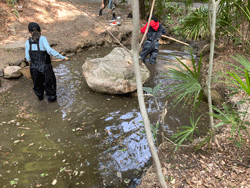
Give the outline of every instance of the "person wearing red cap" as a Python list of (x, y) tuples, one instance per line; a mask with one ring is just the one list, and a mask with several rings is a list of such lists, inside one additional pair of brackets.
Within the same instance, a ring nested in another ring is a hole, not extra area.
[(44, 90), (45, 92), (45, 97), (47, 98), (48, 102), (51, 102), (56, 101), (57, 96), (56, 93), (56, 78), (51, 64), (51, 60), (50, 55), (62, 60), (67, 60), (68, 58), (64, 56), (63, 56), (51, 48), (45, 36), (41, 36), (41, 30), (40, 26), (36, 23), (34, 22), (30, 22), (28, 26), (28, 29), (31, 35), (31, 37), (26, 41), (25, 48), (25, 52), (26, 60), (30, 62), (30, 71), (34, 86), (33, 87), (34, 92), (37, 96), (39, 100), (43, 100), (44, 96)]
[[(147, 40), (144, 42), (142, 51), (140, 55), (141, 62), (144, 63), (147, 56), (148, 55), (150, 55), (150, 58), (149, 63), (151, 64), (155, 64), (156, 62), (156, 58), (158, 54), (159, 48), (159, 39), (161, 36), (162, 35), (166, 35), (166, 31), (162, 25), (154, 15), (153, 14), (151, 20), (147, 35)], [(141, 29), (141, 33), (145, 33), (147, 26), (147, 22)], [(148, 17), (149, 19), (149, 16)]]

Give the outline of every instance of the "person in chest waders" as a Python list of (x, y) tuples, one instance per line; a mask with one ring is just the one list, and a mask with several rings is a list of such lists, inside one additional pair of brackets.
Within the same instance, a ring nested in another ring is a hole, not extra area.
[[(140, 56), (141, 62), (139, 63), (145, 63), (145, 60), (148, 54), (150, 54), (150, 58), (149, 63), (151, 64), (155, 64), (156, 62), (156, 58), (158, 54), (159, 48), (159, 39), (161, 36), (162, 35), (166, 35), (166, 31), (162, 25), (154, 15), (153, 14), (151, 20), (147, 35), (147, 40), (144, 42), (142, 51), (141, 52)], [(141, 28), (141, 33), (144, 34), (146, 30), (147, 26), (147, 22), (144, 27)], [(149, 15), (148, 18), (149, 20)]]
[(67, 57), (61, 55), (57, 52), (51, 48), (46, 38), (47, 37), (41, 36), (41, 30), (40, 26), (36, 23), (32, 22), (28, 24), (28, 29), (31, 35), (31, 37), (26, 41), (25, 50), (26, 59), (30, 62), (30, 71), (32, 79), (34, 84), (33, 89), (39, 100), (43, 100), (44, 96), (44, 90), (45, 92), (45, 97), (47, 98), (48, 102), (51, 102), (56, 101), (57, 96), (56, 93), (56, 78), (51, 64), (51, 60), (50, 55), (62, 60), (66, 60), (69, 58), (65, 58)]

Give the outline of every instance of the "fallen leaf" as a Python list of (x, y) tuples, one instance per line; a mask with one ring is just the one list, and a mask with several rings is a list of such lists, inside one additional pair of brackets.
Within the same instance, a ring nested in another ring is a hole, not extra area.
[(118, 171), (117, 173), (117, 177), (122, 178), (122, 176), (121, 172)]
[(29, 129), (31, 128), (27, 127), (17, 127), (19, 128), (28, 130)]
[(170, 182), (171, 184), (175, 184), (176, 180), (174, 179), (171, 181)]
[(20, 142), (20, 140), (16, 140), (15, 139), (14, 144)]
[(52, 185), (55, 185), (57, 183), (57, 179), (54, 179), (52, 183)]

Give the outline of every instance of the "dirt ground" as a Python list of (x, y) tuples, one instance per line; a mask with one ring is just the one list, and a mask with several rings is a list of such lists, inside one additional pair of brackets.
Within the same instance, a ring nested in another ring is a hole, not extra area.
[[(67, 0), (19, 0), (15, 7), (5, 2), (13, 2), (6, 0), (0, 0), (0, 71), (8, 64), (14, 64), (25, 58), (25, 43), (29, 36), (27, 26), (30, 21), (38, 22), (42, 29), (42, 35), (46, 36), (53, 49), (68, 57), (82, 50), (86, 50), (92, 47), (100, 47), (110, 45), (118, 45), (114, 40), (107, 35), (106, 30), (97, 22), (93, 19), (96, 19), (109, 30), (116, 33), (121, 42), (125, 45), (130, 43), (132, 19), (126, 18), (131, 8), (126, 5), (120, 5), (117, 9), (117, 16), (120, 16), (121, 26), (109, 27), (109, 21), (112, 17), (105, 9), (101, 17), (98, 16), (99, 3), (87, 3), (81, 0), (73, 0), (82, 10), (79, 9)], [(183, 147), (175, 153), (174, 150), (172, 143), (164, 143), (159, 148), (159, 155), (162, 165), (163, 170), (170, 187), (250, 187), (250, 162), (249, 151), (244, 147), (240, 149), (231, 141), (225, 138), (230, 136), (230, 127), (227, 126), (221, 129), (217, 138), (220, 144), (220, 149), (214, 142), (210, 149), (203, 147), (195, 152), (191, 147)], [(214, 67), (214, 71), (224, 71), (231, 69), (222, 63), (224, 62), (234, 62), (230, 55), (242, 51), (229, 45), (225, 45), (217, 48), (215, 56)], [(159, 183), (153, 165), (145, 174), (142, 179), (141, 188), (159, 187)], [(0, 92), (5, 90), (15, 84), (18, 84), (18, 80), (7, 80), (2, 78), (0, 73)], [(225, 91), (220, 84), (214, 86), (223, 93)], [(207, 56), (204, 58), (205, 64), (208, 60)], [(247, 145), (249, 145), (249, 140), (247, 137)]]

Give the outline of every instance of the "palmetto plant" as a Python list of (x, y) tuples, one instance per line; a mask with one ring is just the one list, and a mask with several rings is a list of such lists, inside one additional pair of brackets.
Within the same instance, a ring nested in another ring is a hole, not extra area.
[[(166, 75), (171, 79), (176, 81), (179, 83), (172, 85), (171, 85), (166, 88), (170, 88), (170, 91), (166, 93), (169, 94), (169, 97), (174, 95), (178, 95), (177, 96), (172, 105), (175, 108), (177, 104), (184, 100), (183, 106), (184, 105), (192, 99), (193, 99), (193, 103), (194, 109), (198, 106), (201, 101), (203, 92), (203, 90), (200, 83), (199, 82), (202, 56), (201, 56), (197, 66), (193, 56), (192, 51), (191, 50), (192, 69), (190, 68), (184, 63), (176, 57), (175, 58), (179, 61), (182, 66), (182, 67), (178, 65), (175, 66), (179, 69), (170, 69)], [(195, 121), (194, 117), (190, 117), (191, 128), (190, 126), (184, 126), (180, 127), (181, 131), (179, 131), (171, 137), (175, 140), (175, 143), (177, 143), (175, 150), (177, 150), (183, 142), (187, 139), (192, 140), (193, 135), (196, 130), (198, 133), (197, 128), (198, 122), (201, 117), (201, 116)]]
[(245, 68), (245, 77), (246, 81), (244, 82), (237, 73), (233, 72), (231, 72), (227, 71), (227, 73), (233, 78), (229, 78), (232, 82), (233, 83), (237, 86), (242, 90), (244, 90), (249, 96), (250, 94), (250, 80), (248, 71)]
[(249, 22), (250, 22), (250, 11), (248, 7), (244, 7), (239, 5), (239, 7), (243, 12)]
[(192, 98), (194, 107), (198, 106), (200, 102), (202, 97), (203, 91), (202, 87), (199, 81), (200, 75), (201, 66), (201, 62), (202, 56), (201, 56), (197, 66), (191, 51), (192, 63), (192, 70), (180, 60), (176, 57), (175, 58), (181, 63), (182, 67), (178, 65), (175, 66), (179, 69), (177, 69), (171, 68), (166, 75), (171, 79), (179, 83), (166, 87), (166, 89), (171, 89), (167, 92), (168, 96), (168, 97), (173, 96), (177, 96), (172, 105), (175, 108), (177, 104), (178, 104), (183, 101), (184, 101), (183, 105), (184, 105), (188, 102), (190, 102)]
[(180, 29), (180, 30), (187, 38), (194, 39), (194, 40), (199, 38), (199, 37), (203, 38), (209, 35), (208, 16), (208, 7), (206, 6), (201, 6), (200, 8), (195, 10), (195, 11), (190, 13), (182, 22), (181, 24), (182, 26)]
[[(248, 5), (243, 5), (245, 6), (238, 5), (240, 9), (244, 14), (244, 15), (246, 18), (249, 24), (248, 27), (248, 32), (247, 32), (245, 37), (243, 37), (245, 41), (242, 41), (248, 44), (248, 48), (249, 50), (250, 41), (248, 35), (249, 37), (250, 27), (250, 2), (249, 0)], [(241, 32), (237, 32), (241, 34), (241, 36), (242, 36)]]
[(248, 44), (248, 46), (246, 45), (242, 45), (245, 49), (249, 48), (250, 41), (243, 31), (246, 29), (244, 29), (245, 25), (244, 23), (247, 19), (249, 23), (250, 21), (250, 14), (249, 9), (246, 4), (246, 3), (240, 0), (233, 0), (235, 1), (227, 0), (221, 0), (218, 12), (217, 26), (219, 27), (218, 30), (222, 36), (224, 35), (231, 36), (227, 38), (230, 40), (233, 39), (234, 43), (239, 44)]
[[(242, 43), (242, 37), (241, 28), (242, 24), (245, 20), (245, 17), (248, 21), (250, 16), (250, 12), (246, 5), (242, 1), (238, 0), (221, 0), (218, 9), (216, 25), (219, 27), (217, 31), (216, 35), (228, 35), (234, 38), (234, 42), (235, 41)], [(203, 38), (210, 35), (209, 29), (209, 25), (208, 6), (204, 5), (192, 12), (182, 21), (180, 31), (184, 35), (188, 38), (193, 39), (198, 39), (199, 37)], [(250, 43), (249, 40), (245, 39), (248, 44)]]
[[(226, 124), (231, 125), (231, 130), (232, 138), (228, 138), (231, 140), (234, 140), (235, 144), (240, 148), (243, 142), (245, 144), (241, 131), (245, 131), (248, 135), (249, 137), (249, 133), (247, 131), (246, 125), (248, 125), (248, 123), (243, 121), (246, 114), (246, 112), (241, 112), (235, 111), (232, 107), (225, 104), (223, 104), (223, 110), (221, 110), (218, 108), (217, 107), (213, 107), (213, 109), (217, 112), (211, 115), (216, 118), (221, 120), (221, 122), (215, 125), (215, 128), (217, 128), (221, 126)], [(234, 136), (237, 135), (237, 137)], [(243, 119), (242, 117), (243, 115)]]
[(213, 108), (216, 112), (216, 114), (211, 114), (216, 118), (221, 120), (223, 120), (214, 126), (217, 128), (225, 124), (231, 124), (231, 132), (234, 136), (237, 125), (240, 123), (240, 118), (236, 111), (234, 111), (232, 107), (228, 105), (224, 104), (223, 105), (223, 111), (216, 107), (213, 107)]
[[(227, 75), (223, 75), (229, 80), (227, 82), (228, 84), (237, 86), (240, 89), (244, 91), (249, 95), (250, 95), (250, 83), (249, 72), (247, 71), (250, 71), (250, 62), (244, 56), (240, 55), (235, 55), (237, 56), (232, 56), (235, 60), (239, 62), (243, 67), (244, 65), (244, 69), (238, 66), (231, 64), (229, 64), (236, 68), (234, 69), (241, 71), (240, 73), (235, 73), (237, 72), (231, 71), (232, 72), (227, 71)], [(244, 77), (244, 79), (241, 78)]]
[[(240, 147), (243, 142), (245, 145), (245, 141), (243, 139), (241, 131), (245, 131), (248, 136), (249, 136), (246, 126), (249, 126), (249, 123), (245, 122), (244, 119), (247, 113), (247, 111), (242, 112), (235, 110), (231, 107), (227, 105), (223, 104), (223, 110), (213, 107), (213, 109), (218, 113), (210, 114), (214, 117), (221, 120), (221, 122), (214, 126), (217, 128), (225, 124), (230, 124), (231, 126), (231, 133), (233, 137), (229, 139), (234, 140), (236, 145)], [(237, 71), (237, 73), (233, 71), (229, 72), (228, 70), (226, 75), (224, 75), (227, 80), (226, 83), (233, 87), (230, 89), (234, 91), (230, 96), (230, 97), (239, 92), (238, 91), (238, 90), (242, 90), (246, 93), (246, 97), (250, 96), (250, 79), (248, 71), (250, 71), (250, 62), (244, 56), (240, 55), (235, 55), (237, 56), (231, 56), (240, 63), (244, 68), (244, 69), (238, 66), (231, 64)], [(240, 101), (239, 100), (238, 104), (242, 104), (247, 102), (247, 99), (244, 99)], [(237, 134), (238, 138), (237, 140), (234, 136)]]
[(192, 137), (195, 132), (198, 132), (197, 129), (198, 122), (201, 117), (201, 116), (195, 121), (194, 117), (190, 117), (190, 120), (191, 126), (182, 126), (180, 127), (181, 131), (179, 131), (171, 137), (173, 138), (171, 139), (176, 139), (175, 142), (176, 143), (177, 143), (175, 150), (176, 151), (184, 141), (188, 139), (189, 140), (193, 141)]
[(223, 27), (236, 27), (238, 28), (241, 23), (241, 20), (240, 20), (242, 12), (240, 10), (239, 12), (238, 4), (236, 1), (226, 0), (221, 0), (218, 9), (218, 15), (217, 24)]

